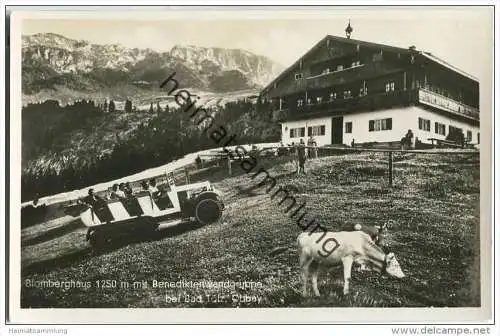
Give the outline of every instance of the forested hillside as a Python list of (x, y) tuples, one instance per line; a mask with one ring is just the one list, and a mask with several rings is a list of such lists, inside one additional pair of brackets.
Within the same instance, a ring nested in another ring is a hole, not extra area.
[[(136, 110), (127, 103), (124, 111), (87, 100), (62, 107), (57, 101), (47, 101), (41, 104), (30, 104), (22, 110), (22, 201), (30, 200), (37, 194), (42, 196), (75, 189), (117, 178), (169, 162), (186, 154), (198, 150), (218, 147), (189, 116), (177, 109), (152, 105), (149, 110)], [(214, 106), (211, 110), (218, 125), (222, 125), (232, 134), (236, 134), (240, 143), (279, 141), (279, 126), (269, 123), (269, 113), (265, 113), (267, 107), (243, 101), (227, 102), (224, 106)]]

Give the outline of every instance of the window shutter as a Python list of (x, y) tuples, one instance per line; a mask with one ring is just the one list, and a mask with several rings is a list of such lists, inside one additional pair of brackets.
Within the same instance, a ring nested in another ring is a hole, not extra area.
[(385, 129), (389, 130), (392, 130), (392, 118), (387, 118), (386, 121), (386, 126), (387, 128)]
[(325, 135), (325, 129), (326, 131), (325, 126), (326, 125), (322, 125), (320, 128), (320, 135)]
[(295, 137), (293, 135), (293, 129), (290, 129), (290, 138), (291, 138)]
[(311, 136), (312, 134), (312, 127), (308, 127), (308, 136)]
[(439, 123), (435, 122), (435, 132), (436, 134), (439, 133), (438, 128), (438, 124)]
[(374, 120), (370, 120), (369, 123), (369, 131), (374, 131)]
[(305, 127), (302, 127), (300, 130), (301, 135), (299, 136), (304, 137), (305, 135)]

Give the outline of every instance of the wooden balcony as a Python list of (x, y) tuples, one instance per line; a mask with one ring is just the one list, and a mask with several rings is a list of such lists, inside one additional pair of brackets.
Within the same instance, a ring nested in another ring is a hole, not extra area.
[(418, 89), (416, 90), (410, 90), (378, 93), (344, 99), (336, 99), (307, 105), (291, 107), (273, 111), (273, 119), (278, 121), (283, 120), (298, 120), (304, 118), (308, 118), (341, 115), (357, 112), (371, 111), (418, 104), (426, 105), (438, 110), (472, 120), (479, 121), (479, 110), (454, 100), (424, 89)]
[(474, 120), (479, 121), (479, 110), (477, 109), (434, 92), (420, 88), (418, 94), (418, 102), (422, 104), (430, 106), (435, 108), (444, 110), (451, 113), (469, 118)]
[(393, 91), (395, 92), (381, 93), (342, 99), (336, 99), (319, 103), (293, 107), (280, 110), (273, 111), (273, 120), (296, 120), (302, 118), (306, 118), (340, 115), (356, 112), (371, 111), (382, 109), (386, 109), (397, 106), (408, 106), (413, 103), (415, 103), (417, 98), (416, 91)]

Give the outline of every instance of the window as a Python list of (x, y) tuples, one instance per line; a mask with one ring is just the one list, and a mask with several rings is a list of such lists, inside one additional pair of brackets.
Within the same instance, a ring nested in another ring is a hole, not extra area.
[(478, 131), (477, 136), (477, 143), (480, 144), (480, 134)]
[(430, 133), (430, 120), (425, 119), (421, 118), (418, 118), (419, 128), (420, 130), (429, 131)]
[(303, 78), (303, 74), (301, 73), (296, 73), (295, 76), (295, 80), (299, 80)]
[(322, 101), (322, 97), (321, 96), (316, 98), (318, 104), (320, 104)]
[(351, 65), (353, 67), (359, 66), (360, 65), (360, 61), (353, 61)]
[(321, 125), (319, 126), (312, 126), (308, 127), (308, 136), (324, 136), (325, 134), (325, 125)]
[(336, 71), (342, 71), (343, 69), (343, 65), (338, 65), (336, 69)]
[(298, 107), (303, 106), (304, 100), (303, 99), (299, 99), (297, 102), (297, 105)]
[(327, 74), (331, 71), (329, 70), (331, 69), (327, 68), (323, 70), (322, 74)]
[(367, 87), (361, 87), (359, 93), (360, 97), (361, 96), (367, 95)]
[(467, 141), (470, 142), (472, 141), (472, 131), (467, 131)]
[(371, 120), (369, 122), (369, 131), (377, 131), (388, 130), (392, 130), (392, 118), (385, 118), (387, 119), (383, 119)]
[(343, 95), (344, 99), (347, 99), (352, 97), (351, 92), (350, 90), (347, 90), (343, 92)]
[(336, 93), (332, 93), (334, 92), (330, 93), (330, 101), (332, 101), (337, 98), (336, 95)]
[(345, 133), (352, 133), (352, 122), (346, 122), (345, 125)]
[(393, 82), (389, 82), (385, 84), (386, 88), (386, 92), (394, 91), (395, 89), (395, 83)]
[(290, 131), (290, 138), (304, 137), (305, 135), (305, 127), (301, 127), (299, 128), (291, 128)]
[(435, 133), (438, 134), (442, 135), (446, 135), (446, 126), (443, 124), (436, 122), (435, 123)]
[(455, 127), (450, 125), (449, 128), (448, 134), (449, 133), (462, 133), (463, 136), (463, 130), (460, 128)]
[(307, 104), (310, 105), (312, 104), (312, 102), (311, 98), (308, 98), (307, 100)]

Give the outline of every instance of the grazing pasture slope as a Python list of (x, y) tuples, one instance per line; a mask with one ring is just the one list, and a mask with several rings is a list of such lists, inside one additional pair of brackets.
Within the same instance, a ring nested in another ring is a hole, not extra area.
[[(340, 267), (319, 275), (320, 298), (302, 298), (296, 239), (301, 230), (276, 202), (265, 191), (265, 187), (255, 187), (257, 182), (241, 171), (233, 171), (233, 177), (223, 177), (221, 173), (214, 172), (212, 181), (225, 195), (226, 208), (221, 223), (178, 232), (169, 232), (156, 240), (135, 242), (100, 253), (92, 253), (84, 239), (85, 230), (69, 218), (62, 218), (23, 229), (21, 302), (23, 307), (333, 307), (423, 307), (476, 307), (480, 305), (479, 270), (479, 154), (432, 155), (408, 153), (394, 155), (394, 187), (389, 188), (387, 181), (387, 155), (383, 153), (360, 153), (320, 158), (306, 163), (307, 175), (295, 176), (291, 162), (266, 162), (269, 173), (277, 178), (279, 185), (295, 186), (298, 203), (306, 200), (306, 210), (324, 227), (334, 230), (357, 223), (375, 225), (390, 222), (387, 240), (390, 252), (395, 253), (406, 277), (402, 279), (391, 279), (376, 273), (359, 272), (353, 269), (349, 296), (342, 296), (342, 272)], [(199, 280), (249, 282), (249, 286), (206, 288), (187, 287), (170, 289), (153, 287), (153, 280), (169, 282)], [(81, 281), (91, 285), (77, 288), (43, 288), (27, 287), (26, 282), (45, 281)], [(138, 285), (130, 288), (99, 288), (95, 283), (102, 280), (116, 280)]]

